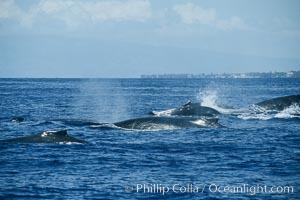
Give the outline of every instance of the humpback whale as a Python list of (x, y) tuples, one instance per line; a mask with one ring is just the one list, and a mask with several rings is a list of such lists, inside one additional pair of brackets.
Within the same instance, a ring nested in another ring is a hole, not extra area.
[(84, 141), (77, 139), (68, 135), (66, 130), (63, 130), (59, 131), (46, 131), (42, 133), (31, 136), (25, 137), (8, 139), (4, 140), (0, 140), (0, 142), (5, 142), (24, 143), (66, 143), (71, 142), (85, 144), (83, 143), (88, 143)]
[(298, 94), (296, 95), (285, 96), (281, 97), (275, 98), (257, 103), (254, 105), (256, 105), (263, 108), (267, 110), (272, 110), (281, 111), (293, 105), (299, 106), (300, 108), (300, 94)]
[(26, 119), (23, 117), (15, 117), (9, 120), (12, 122), (22, 122)]
[(187, 103), (183, 105), (178, 108), (161, 111), (153, 111), (149, 113), (149, 114), (161, 116), (161, 115), (182, 116), (195, 116), (212, 117), (216, 117), (221, 114), (216, 110), (212, 108), (199, 105), (201, 104), (199, 103), (193, 103), (190, 101), (187, 102)]
[(193, 128), (218, 128), (225, 127), (218, 123), (218, 119), (200, 119), (186, 118), (164, 117), (144, 117), (146, 118), (141, 118), (131, 119), (115, 123), (113, 124), (116, 126), (120, 128), (128, 129), (133, 130), (164, 130), (172, 129)]
[(4, 118), (0, 117), (0, 123), (11, 122), (18, 123), (26, 121), (25, 120), (25, 118), (23, 117), (16, 117), (10, 118), (2, 117)]

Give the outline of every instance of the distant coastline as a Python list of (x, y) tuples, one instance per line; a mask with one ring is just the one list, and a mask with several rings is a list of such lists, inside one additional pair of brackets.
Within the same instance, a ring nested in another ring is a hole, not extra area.
[(143, 74), (139, 77), (142, 78), (190, 78), (300, 78), (300, 71), (290, 71), (286, 72), (259, 72), (239, 73), (232, 73), (234, 74), (228, 73), (223, 73), (219, 74), (215, 73), (205, 74), (206, 73), (198, 74)]

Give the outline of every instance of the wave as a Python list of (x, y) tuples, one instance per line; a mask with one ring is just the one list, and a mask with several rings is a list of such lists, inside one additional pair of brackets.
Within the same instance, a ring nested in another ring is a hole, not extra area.
[(56, 124), (56, 123), (65, 125), (70, 126), (77, 126), (81, 127), (85, 126), (98, 125), (100, 124), (101, 126), (101, 123), (98, 123), (98, 122), (86, 119), (50, 119), (49, 121), (52, 123)]

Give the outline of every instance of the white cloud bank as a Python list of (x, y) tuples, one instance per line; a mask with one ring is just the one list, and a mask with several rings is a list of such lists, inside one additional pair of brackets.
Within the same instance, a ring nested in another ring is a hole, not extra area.
[(218, 18), (218, 17), (215, 10), (210, 8), (209, 9), (205, 9), (199, 6), (195, 5), (191, 3), (187, 3), (185, 4), (179, 4), (174, 6), (173, 9), (180, 17), (182, 22), (186, 24), (198, 24), (211, 25), (219, 29), (226, 31), (236, 29), (245, 29), (246, 25), (240, 17), (234, 16), (228, 19), (222, 19)]
[[(103, 22), (122, 22), (129, 21), (144, 22), (150, 19), (153, 14), (150, 1), (146, 0), (103, 0), (99, 1), (71, 0), (40, 0), (26, 9), (22, 9), (14, 0), (0, 0), (0, 20), (11, 19), (16, 21), (26, 27), (31, 27), (36, 23), (44, 23), (46, 19), (52, 19), (64, 22), (69, 27), (76, 27), (87, 24), (95, 24)], [(228, 19), (222, 19), (218, 17), (215, 9), (211, 8), (206, 9), (192, 3), (186, 3), (173, 6), (172, 12), (175, 12), (180, 18), (182, 23), (190, 25), (195, 25), (200, 24), (205, 25), (209, 25), (223, 31), (247, 29), (248, 28), (244, 22), (240, 17), (233, 16)]]
[(115, 0), (95, 1), (64, 0), (40, 0), (37, 4), (33, 5), (27, 10), (20, 9), (13, 0), (0, 0), (0, 18), (18, 20), (22, 25), (31, 26), (40, 16), (46, 16), (64, 21), (68, 26), (74, 26), (85, 23), (95, 23), (107, 21), (145, 21), (151, 17), (151, 8), (150, 3), (146, 0), (126, 0), (119, 1)]

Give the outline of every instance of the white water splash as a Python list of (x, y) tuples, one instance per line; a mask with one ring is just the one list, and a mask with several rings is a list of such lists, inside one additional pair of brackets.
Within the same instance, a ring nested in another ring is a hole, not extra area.
[(277, 118), (300, 118), (300, 107), (297, 105), (292, 105), (282, 111), (278, 113), (273, 117)]
[(58, 132), (56, 131), (46, 131), (42, 133), (41, 136), (42, 137), (46, 137), (52, 135), (52, 134)]
[(47, 137), (48, 135), (48, 133), (47, 132), (43, 132), (41, 135), (41, 137)]
[(218, 111), (221, 113), (226, 114), (230, 114), (238, 111), (240, 110), (235, 109), (231, 109), (222, 107), (218, 102), (220, 101), (220, 99), (217, 91), (213, 90), (208, 90), (202, 91), (200, 89), (196, 97), (199, 102), (200, 102), (201, 106), (204, 106), (216, 109)]
[(281, 111), (272, 110), (268, 110), (262, 107), (256, 105), (252, 105), (249, 109), (248, 112), (243, 113), (237, 116), (239, 118), (246, 120), (252, 119), (267, 120), (278, 118), (280, 119), (299, 118), (300, 118), (300, 107), (297, 105), (292, 105)]
[(218, 96), (216, 91), (205, 91), (203, 92), (199, 91), (198, 95), (197, 93), (197, 98), (200, 102), (202, 106), (213, 107), (218, 107), (217, 102)]
[(257, 119), (260, 120), (267, 120), (272, 119), (272, 116), (269, 115), (264, 113), (257, 114), (255, 113), (243, 113), (245, 114), (241, 114), (237, 116), (239, 118), (245, 120)]
[(76, 142), (58, 142), (58, 144), (67, 145), (71, 145), (75, 144), (78, 145), (82, 145), (82, 143)]

